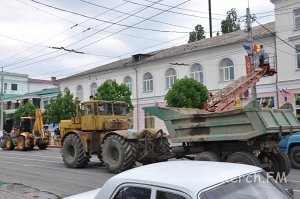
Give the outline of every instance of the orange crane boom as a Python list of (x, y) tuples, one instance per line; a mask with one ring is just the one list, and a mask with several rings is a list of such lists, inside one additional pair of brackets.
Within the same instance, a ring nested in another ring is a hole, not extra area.
[(269, 64), (270, 63), (261, 65), (252, 72), (246, 75), (239, 78), (230, 84), (213, 95), (207, 105), (207, 110), (213, 112), (220, 112), (224, 111), (235, 102), (236, 98), (242, 93), (249, 88), (255, 85), (259, 80), (261, 78), (265, 76), (271, 76), (278, 72), (273, 69), (271, 69)]

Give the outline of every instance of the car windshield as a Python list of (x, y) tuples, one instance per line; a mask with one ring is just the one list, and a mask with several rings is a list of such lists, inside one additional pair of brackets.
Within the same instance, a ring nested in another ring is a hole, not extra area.
[(225, 183), (217, 187), (202, 193), (199, 198), (202, 199), (210, 199), (214, 198), (221, 199), (237, 199), (235, 198), (244, 199), (292, 199), (292, 197), (288, 194), (285, 191), (279, 184), (277, 184), (271, 176), (266, 177), (266, 174), (261, 172), (262, 173), (257, 173), (245, 176)]

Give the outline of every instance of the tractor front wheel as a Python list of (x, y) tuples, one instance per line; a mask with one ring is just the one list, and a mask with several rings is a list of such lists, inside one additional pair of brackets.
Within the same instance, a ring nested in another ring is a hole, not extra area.
[(62, 154), (63, 160), (66, 166), (72, 168), (81, 168), (87, 165), (89, 161), (89, 157), (86, 156), (84, 152), (82, 143), (80, 139), (77, 135), (73, 134), (71, 134), (66, 137), (63, 143)]
[(17, 138), (17, 147), (19, 151), (25, 151), (26, 150), (25, 143), (25, 137), (24, 136), (20, 136), (18, 137)]
[(133, 142), (129, 140), (124, 139), (124, 138), (118, 135), (111, 135), (105, 139), (101, 146), (102, 150), (102, 159), (103, 163), (108, 170), (112, 173), (117, 173), (133, 168), (135, 165), (136, 158), (137, 154), (135, 146)]
[(202, 152), (195, 157), (195, 160), (200, 161), (213, 161), (220, 162), (221, 160), (220, 155), (219, 157), (216, 153), (209, 151), (206, 151)]
[(8, 150), (13, 150), (15, 147), (15, 145), (14, 145), (10, 136), (7, 136), (5, 139), (3, 147), (3, 149)]

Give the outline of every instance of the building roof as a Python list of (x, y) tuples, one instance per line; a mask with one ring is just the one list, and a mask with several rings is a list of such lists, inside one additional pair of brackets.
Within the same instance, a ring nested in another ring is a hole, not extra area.
[(20, 98), (27, 98), (31, 96), (40, 96), (45, 95), (58, 93), (59, 91), (59, 89), (57, 88), (47, 88), (49, 89), (44, 89), (39, 91), (28, 93), (21, 95), (23, 94), (4, 94), (4, 95), (3, 99), (7, 100), (11, 99)]
[[(62, 81), (77, 77), (84, 75), (87, 75), (108, 70), (113, 69), (136, 66), (149, 62), (155, 61), (164, 58), (171, 57), (195, 51), (208, 49), (210, 48), (224, 46), (237, 43), (244, 42), (248, 41), (248, 33), (244, 30), (237, 31), (210, 38), (208, 38), (186, 44), (152, 52), (147, 54), (141, 54), (133, 55), (133, 58), (127, 58), (113, 62), (111, 63), (96, 67), (92, 69), (79, 73), (63, 78), (57, 81)], [(253, 27), (252, 30), (254, 39), (268, 36), (272, 35), (275, 31), (275, 22), (271, 22), (263, 25), (265, 27), (259, 26)], [(134, 57), (138, 55), (143, 55), (145, 58), (139, 61), (136, 61), (136, 57)]]

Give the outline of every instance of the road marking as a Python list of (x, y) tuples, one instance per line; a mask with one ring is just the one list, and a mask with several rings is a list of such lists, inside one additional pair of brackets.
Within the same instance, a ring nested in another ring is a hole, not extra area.
[(300, 183), (300, 181), (290, 180), (286, 180), (289, 182), (291, 182)]
[(0, 155), (2, 156), (0, 158), (4, 158), (15, 159), (16, 158), (20, 160), (27, 160), (40, 162), (55, 163), (62, 163), (62, 161), (57, 162), (59, 161), (55, 161), (41, 160), (37, 159), (25, 158), (16, 157), (4, 156)]
[[(101, 175), (101, 176), (109, 174), (109, 173), (102, 174), (102, 173), (83, 171), (74, 169), (68, 169), (58, 168), (43, 166), (28, 164), (22, 164), (22, 166), (27, 167), (31, 167), (42, 168), (55, 170), (64, 171), (79, 173), (85, 174), (100, 175)], [(7, 161), (1, 161), (0, 159), (0, 162), (10, 164), (16, 165), (20, 166), (20, 163)]]
[(294, 192), (299, 192), (300, 194), (300, 190), (295, 190), (293, 189)]

